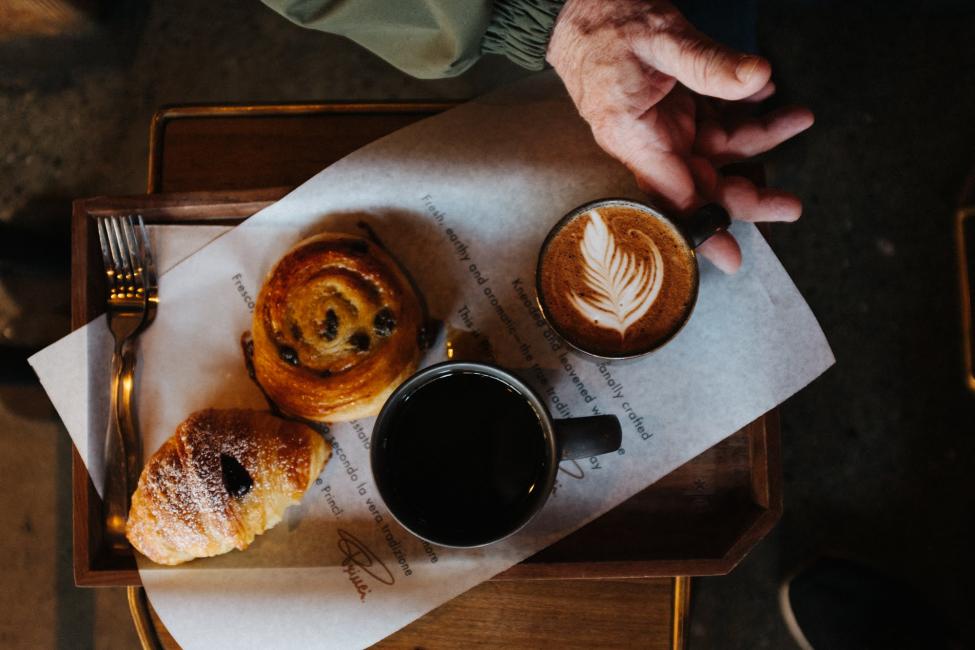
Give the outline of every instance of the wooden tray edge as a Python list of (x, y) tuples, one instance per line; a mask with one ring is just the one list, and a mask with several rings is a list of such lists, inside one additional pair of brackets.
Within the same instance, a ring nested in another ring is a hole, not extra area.
[(458, 101), (388, 102), (337, 101), (324, 103), (320, 102), (237, 104), (176, 104), (163, 106), (155, 112), (150, 122), (147, 173), (147, 194), (156, 194), (161, 186), (164, 131), (169, 122), (176, 119), (195, 118), (257, 117), (262, 116), (274, 117), (342, 113), (425, 113), (434, 114), (456, 106)]

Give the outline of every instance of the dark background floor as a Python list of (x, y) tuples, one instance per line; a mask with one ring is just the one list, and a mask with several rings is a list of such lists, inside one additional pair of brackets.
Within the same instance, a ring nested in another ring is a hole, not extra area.
[[(768, 157), (771, 182), (797, 191), (807, 202), (801, 222), (774, 230), (774, 247), (820, 319), (837, 355), (837, 366), (782, 408), (786, 511), (780, 525), (730, 576), (695, 580), (691, 638), (693, 648), (793, 648), (776, 604), (778, 582), (798, 563), (823, 550), (854, 557), (907, 580), (931, 599), (970, 644), (975, 644), (975, 623), (966, 605), (975, 598), (971, 557), (975, 493), (971, 459), (975, 442), (975, 394), (967, 393), (962, 382), (957, 274), (952, 221), (958, 192), (975, 159), (975, 9), (946, 2), (920, 10), (890, 3), (760, 2), (759, 46), (772, 61), (781, 96), (811, 106), (818, 118), (813, 130)], [(428, 82), (408, 78), (346, 41), (294, 28), (254, 1), (118, 3), (103, 22), (72, 39), (0, 41), (0, 257), (22, 259), (0, 266), (0, 511), (9, 524), (0, 542), (0, 646), (118, 647), (132, 642), (122, 599), (72, 588), (70, 575), (68, 443), (54, 413), (9, 346), (41, 344), (67, 330), (66, 231), (71, 197), (144, 192), (148, 121), (159, 104), (187, 102), (471, 97), (521, 73), (503, 61), (483, 61), (461, 78)], [(32, 243), (50, 241), (54, 252), (43, 265), (27, 259)]]

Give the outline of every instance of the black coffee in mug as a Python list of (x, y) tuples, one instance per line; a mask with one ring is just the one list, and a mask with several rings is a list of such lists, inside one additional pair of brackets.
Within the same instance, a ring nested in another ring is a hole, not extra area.
[(451, 360), (420, 370), (397, 388), (385, 404), (376, 421), (371, 438), (371, 466), (378, 491), (393, 517), (410, 532), (435, 544), (457, 547), (474, 547), (492, 543), (515, 533), (539, 512), (554, 488), (559, 460), (585, 458), (614, 451), (620, 448), (622, 434), (619, 420), (611, 414), (556, 420), (551, 417), (541, 396), (511, 372), (490, 364)]
[(497, 377), (477, 372), (445, 374), (413, 390), (387, 414), (386, 426), (396, 433), (382, 440), (381, 447), (374, 450), (374, 471), (386, 504), (403, 524), (425, 539), (452, 546), (475, 546), (517, 530), (538, 508), (548, 495), (544, 489), (554, 460), (549, 451), (545, 427), (537, 412), (514, 387)]

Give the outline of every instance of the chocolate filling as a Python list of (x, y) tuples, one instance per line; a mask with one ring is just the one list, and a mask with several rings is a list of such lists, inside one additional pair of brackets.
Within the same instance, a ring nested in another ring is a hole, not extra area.
[(235, 497), (240, 498), (247, 494), (253, 487), (254, 481), (247, 471), (236, 459), (231, 456), (221, 453), (220, 458), (221, 468), (224, 486), (228, 493)]

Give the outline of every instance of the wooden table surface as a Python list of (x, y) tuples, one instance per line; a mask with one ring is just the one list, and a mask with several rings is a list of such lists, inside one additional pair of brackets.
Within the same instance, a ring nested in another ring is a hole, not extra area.
[[(485, 647), (512, 650), (548, 647), (560, 649), (621, 648), (639, 648), (649, 650), (671, 650), (683, 648), (689, 593), (689, 578), (662, 578), (636, 582), (566, 581), (486, 582), (457, 597), (380, 642), (374, 648), (409, 650), (430, 650), (466, 647)], [(171, 650), (180, 648), (152, 611), (151, 616), (162, 645)]]
[[(633, 581), (551, 580), (486, 582), (440, 607), (380, 643), (378, 647), (403, 648), (442, 648), (475, 645), (510, 648), (551, 647), (609, 647), (684, 648), (684, 631), (690, 587), (689, 578), (659, 578)], [(247, 189), (277, 186), (295, 186), (362, 143), (377, 138), (420, 118), (392, 104), (388, 114), (381, 110), (359, 121), (350, 132), (344, 120), (316, 113), (313, 107), (248, 107), (254, 120), (233, 119), (242, 110), (228, 107), (226, 118), (211, 106), (201, 110), (202, 119), (172, 119), (174, 112), (160, 112), (150, 132), (149, 193)], [(175, 113), (180, 117), (193, 117), (195, 109), (181, 109)], [(176, 644), (161, 630), (168, 648)], [(439, 104), (430, 104), (420, 112), (424, 115)], [(755, 533), (760, 538), (768, 528)]]

